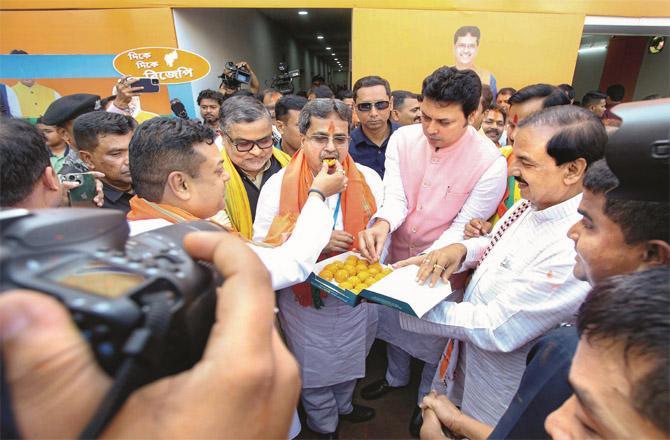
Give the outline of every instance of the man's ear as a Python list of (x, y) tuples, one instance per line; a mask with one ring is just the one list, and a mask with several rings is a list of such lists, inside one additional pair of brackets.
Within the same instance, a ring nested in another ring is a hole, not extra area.
[(399, 113), (396, 109), (392, 109), (391, 112), (390, 116), (391, 118), (394, 122), (398, 122), (399, 118)]
[(86, 165), (91, 171), (95, 170), (95, 166), (92, 161), (92, 154), (88, 151), (83, 150), (79, 150), (78, 153), (79, 157)]
[(176, 197), (182, 200), (189, 200), (192, 196), (190, 192), (190, 182), (187, 175), (180, 171), (174, 171), (169, 174), (166, 183), (166, 188)]
[(280, 134), (284, 135), (284, 132), (285, 126), (284, 122), (278, 119), (275, 120), (275, 125)]
[(664, 266), (666, 267), (670, 265), (670, 244), (662, 240), (649, 240), (645, 245), (644, 262), (648, 268)]
[(61, 185), (57, 174), (54, 169), (50, 166), (46, 167), (41, 179), (44, 186), (50, 190), (58, 191)]
[(576, 184), (583, 178), (586, 171), (587, 165), (587, 161), (583, 158), (579, 158), (566, 164), (564, 178), (565, 183), (568, 185)]

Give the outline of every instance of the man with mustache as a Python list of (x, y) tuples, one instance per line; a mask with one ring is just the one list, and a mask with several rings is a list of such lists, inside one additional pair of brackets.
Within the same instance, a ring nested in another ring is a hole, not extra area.
[[(567, 105), (569, 101), (566, 95), (557, 87), (546, 84), (534, 84), (523, 88), (513, 94), (508, 100), (510, 106), (506, 120), (507, 136), (507, 145), (513, 145), (517, 125), (534, 112), (550, 107), (560, 105)], [(507, 189), (490, 223), (484, 218), (473, 218), (465, 228), (465, 238), (479, 237), (490, 232), (493, 225), (515, 203), (520, 200), (521, 196), (517, 182), (510, 173), (508, 180)], [(509, 169), (514, 159), (510, 149), (501, 151), (507, 159)]]
[[(461, 240), (464, 227), (475, 212), (486, 219), (492, 215), (505, 190), (507, 167), (502, 155), (489, 139), (479, 133), (468, 123), (480, 104), (481, 81), (475, 72), (445, 66), (436, 70), (424, 80), (422, 87), (421, 123), (399, 128), (391, 138), (388, 146), (384, 182), (384, 203), (368, 228), (359, 234), (358, 245), (362, 255), (370, 261), (383, 259), (382, 251), (388, 238), (392, 234), (387, 263), (393, 263), (425, 252), (436, 240), (449, 243)], [(425, 361), (417, 403), (429, 392), (439, 355), (446, 342), (445, 338), (420, 336), (400, 329), (398, 312), (387, 307), (379, 307), (380, 323), (377, 337), (387, 342), (388, 369), (385, 378), (373, 382), (362, 390), (362, 397), (374, 400), (393, 390), (408, 385), (410, 377), (411, 356)], [(410, 432), (418, 436), (421, 414), (417, 405), (411, 419)], [(454, 289), (462, 289), (465, 277), (460, 275), (451, 281)]]
[[(481, 127), (482, 130), (487, 137), (492, 140), (497, 147), (502, 148), (501, 144), (499, 142), (505, 128), (506, 118), (506, 111), (501, 107), (497, 105), (490, 105), (484, 112)], [(507, 157), (509, 154), (503, 154)]]
[(434, 385), (467, 415), (486, 424), (493, 425), (501, 418), (517, 389), (524, 371), (526, 355), (536, 339), (562, 322), (570, 322), (590, 287), (573, 276), (575, 253), (573, 242), (567, 236), (568, 230), (580, 217), (577, 211), (581, 199), (583, 177), (588, 167), (602, 157), (607, 138), (603, 124), (591, 112), (572, 106), (557, 106), (533, 114), (519, 124), (514, 146), (514, 160), (509, 173), (517, 179), (523, 198), (499, 220), (491, 236), (468, 239), (399, 263), (420, 265), (417, 278), (421, 284), (429, 279), (432, 287), (440, 278), (445, 281), (454, 273), (469, 268), (476, 268), (460, 302), (445, 300), (420, 319), (401, 314), (400, 321), (402, 328), (422, 334), (448, 336)]
[(130, 211), (130, 200), (134, 195), (129, 164), (129, 144), (137, 124), (132, 117), (116, 113), (97, 111), (83, 114), (74, 120), (73, 131), (80, 158), (90, 171), (102, 172), (105, 176), (100, 178), (104, 195), (104, 203), (102, 207), (122, 210), (126, 213)]
[(390, 116), (392, 121), (402, 126), (421, 122), (419, 98), (415, 93), (403, 90), (396, 90), (392, 92), (393, 108)]
[[(352, 307), (331, 296), (317, 290), (306, 283), (280, 291), (278, 298), (279, 317), (289, 348), (300, 364), (302, 375), (302, 403), (306, 413), (306, 424), (322, 438), (336, 438), (339, 421), (344, 420), (353, 423), (364, 422), (374, 417), (374, 409), (351, 403), (357, 379), (365, 376), (365, 359), (374, 339), (377, 322), (376, 306), (366, 303)], [(322, 168), (325, 160), (336, 159), (332, 172), (346, 174), (348, 186), (340, 194), (322, 198), (331, 212), (334, 225), (330, 241), (323, 251), (322, 256), (330, 256), (354, 249), (354, 239), (366, 226), (382, 200), (382, 182), (374, 170), (354, 162), (348, 153), (349, 141), (350, 107), (338, 100), (323, 98), (309, 101), (301, 111), (298, 123), (301, 135), (301, 147), (287, 166), (267, 181), (260, 195), (254, 228), (254, 239), (273, 243), (279, 241), (292, 230), (296, 216), (311, 193), (309, 185)]]
[(354, 108), (360, 123), (358, 127), (351, 132), (351, 138), (349, 152), (354, 161), (373, 169), (383, 178), (385, 171), (385, 162), (387, 146), (391, 135), (399, 126), (395, 121), (389, 121), (392, 107), (391, 89), (388, 81), (378, 76), (367, 76), (356, 81), (353, 88)]

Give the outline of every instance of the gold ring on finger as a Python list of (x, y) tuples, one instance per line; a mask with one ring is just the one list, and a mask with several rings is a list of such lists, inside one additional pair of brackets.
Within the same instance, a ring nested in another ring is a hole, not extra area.
[(438, 264), (434, 264), (433, 267), (435, 269), (439, 268), (441, 272), (445, 270), (445, 267)]

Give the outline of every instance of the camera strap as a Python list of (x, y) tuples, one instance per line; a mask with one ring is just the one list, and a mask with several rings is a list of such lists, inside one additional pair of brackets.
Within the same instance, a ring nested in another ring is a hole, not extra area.
[(112, 385), (97, 409), (92, 419), (80, 434), (78, 439), (89, 439), (99, 437), (109, 422), (125, 402), (129, 395), (139, 387), (145, 384), (147, 379), (145, 373), (147, 363), (160, 357), (160, 353), (152, 353), (151, 350), (165, 345), (161, 341), (165, 338), (170, 325), (170, 309), (173, 303), (172, 299), (172, 292), (165, 291), (152, 296), (146, 305), (148, 309), (145, 316), (145, 325), (133, 331), (125, 343), (123, 348), (124, 360), (118, 369)]

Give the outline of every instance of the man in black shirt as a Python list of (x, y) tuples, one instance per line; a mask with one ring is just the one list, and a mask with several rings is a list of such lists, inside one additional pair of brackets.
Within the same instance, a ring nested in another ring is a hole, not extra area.
[(133, 195), (131, 178), (128, 159), (128, 147), (137, 122), (130, 116), (107, 112), (91, 112), (80, 116), (74, 121), (73, 130), (80, 157), (89, 170), (102, 172), (106, 176), (101, 179), (103, 183), (104, 201), (103, 208), (119, 209), (127, 213), (130, 209), (129, 202)]
[(353, 91), (356, 113), (360, 122), (360, 126), (351, 132), (350, 139), (349, 153), (356, 162), (374, 169), (383, 179), (385, 169), (385, 154), (388, 141), (392, 133), (399, 127), (396, 123), (389, 121), (392, 105), (391, 93), (388, 81), (378, 76), (370, 76), (359, 79), (354, 85)]

